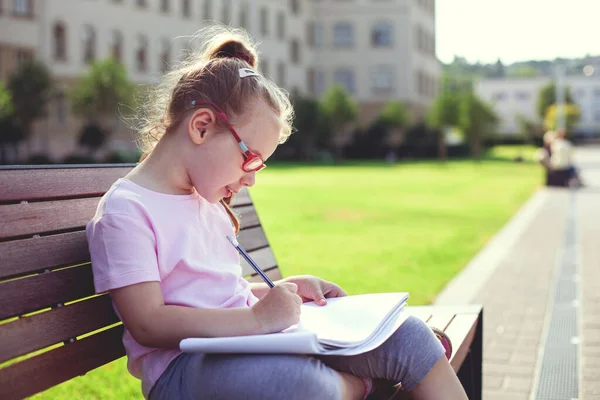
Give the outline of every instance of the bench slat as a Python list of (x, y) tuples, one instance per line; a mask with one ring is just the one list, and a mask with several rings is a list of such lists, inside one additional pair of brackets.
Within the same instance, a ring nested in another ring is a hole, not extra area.
[(63, 303), (94, 295), (91, 264), (49, 272), (0, 283), (0, 320), (20, 315), (49, 307), (59, 303)]
[(255, 209), (252, 205), (247, 206), (242, 206), (234, 208), (234, 212), (237, 214), (240, 221), (242, 231), (244, 229), (255, 227), (260, 225), (259, 219)]
[[(6, 242), (0, 242), (0, 275), (0, 280), (48, 269), (88, 262), (90, 259), (85, 231), (76, 231), (67, 233)], [(41, 253), (45, 256), (40, 257)]]
[(238, 237), (238, 241), (247, 252), (262, 248), (269, 246), (266, 236), (262, 227), (258, 226), (258, 227), (248, 229), (240, 231)]
[(450, 324), (444, 332), (448, 335), (453, 343), (453, 353), (450, 362), (456, 373), (458, 371), (468, 353), (476, 331), (479, 314), (457, 314)]
[[(0, 280), (48, 269), (87, 262), (90, 260), (85, 231), (70, 232), (33, 238), (23, 239), (6, 242), (0, 242)], [(260, 224), (253, 206), (243, 206), (235, 209), (241, 215), (242, 231), (247, 227), (255, 227)], [(270, 260), (263, 268), (271, 267), (277, 264)], [(247, 244), (246, 235), (242, 235), (242, 241)], [(45, 215), (54, 218), (55, 214), (47, 213)], [(45, 225), (43, 219), (38, 225)], [(88, 220), (93, 216), (85, 216)], [(45, 257), (39, 257), (42, 253)], [(5, 229), (10, 230), (11, 226)], [(260, 241), (259, 244), (265, 245)]]
[[(257, 250), (248, 252), (249, 256), (265, 271), (270, 270), (277, 267), (277, 263), (271, 249), (267, 247)], [(256, 275), (253, 268), (241, 257), (240, 258), (242, 269), (242, 276), (249, 276)]]
[(0, 240), (4, 240), (17, 237), (30, 236), (52, 232), (67, 230), (82, 229), (94, 215), (100, 198), (83, 198), (81, 199), (76, 199), (19, 204), (5, 205), (0, 206), (0, 221), (4, 221), (0, 226)]
[(119, 322), (118, 316), (114, 313), (110, 296), (106, 294), (69, 305), (19, 319), (4, 325), (0, 331), (0, 363), (47, 347), (67, 340), (73, 337), (80, 336)]
[[(24, 314), (52, 306), (58, 303), (63, 303), (94, 295), (93, 277), (90, 263), (83, 265), (29, 276), (0, 283), (0, 320)], [(263, 248), (255, 251), (248, 251), (249, 255), (265, 270), (276, 268), (277, 264), (270, 248)], [(254, 270), (242, 259), (243, 276), (255, 275)]]
[[(282, 277), (280, 270), (278, 268), (274, 268), (269, 270), (265, 270), (266, 275), (273, 281), (274, 281), (278, 280), (283, 278)], [(251, 282), (264, 282), (260, 276), (255, 274), (255, 275), (248, 279), (250, 283)]]
[(427, 321), (428, 325), (435, 327), (443, 331), (445, 331), (446, 328), (451, 322), (457, 313), (454, 312), (434, 311), (431, 318)]
[(120, 325), (74, 342), (49, 351), (2, 369), (0, 375), (0, 398), (5, 400), (20, 399), (27, 397), (85, 373), (125, 355), (125, 351), (122, 344), (123, 327)]
[(125, 175), (133, 168), (133, 164), (97, 167), (36, 168), (2, 169), (0, 173), (0, 186), (2, 190), (0, 194), (0, 202), (10, 202), (26, 200), (36, 200), (62, 198), (100, 196), (107, 191), (114, 182)]

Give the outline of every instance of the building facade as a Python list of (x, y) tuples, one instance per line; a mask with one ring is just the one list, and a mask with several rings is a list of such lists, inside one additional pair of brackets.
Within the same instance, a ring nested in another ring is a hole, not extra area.
[[(500, 124), (498, 128), (499, 133), (509, 136), (516, 136), (520, 133), (519, 122), (519, 115), (529, 120), (542, 122), (537, 112), (537, 103), (540, 90), (545, 86), (553, 82), (551, 77), (538, 77), (536, 78), (511, 78), (483, 79), (476, 82), (475, 87), (476, 93), (483, 99), (492, 105), (500, 120)], [(600, 134), (600, 74), (595, 73), (591, 75), (569, 76), (564, 77), (564, 84), (570, 89), (573, 99), (580, 109), (581, 115), (578, 125), (573, 128), (576, 133), (589, 136)]]
[[(56, 82), (56, 86), (46, 120), (37, 122), (30, 146), (36, 152), (48, 152), (55, 160), (74, 152), (77, 147), (76, 140), (82, 121), (71, 114), (68, 98), (69, 91), (78, 78), (86, 72), (91, 62), (113, 56), (124, 65), (131, 80), (138, 84), (152, 84), (158, 82), (160, 76), (196, 45), (191, 38), (196, 31), (214, 20), (247, 29), (259, 41), (260, 69), (288, 91), (307, 95), (320, 96), (330, 84), (341, 83), (360, 103), (363, 123), (373, 118), (383, 103), (390, 99), (403, 100), (418, 116), (424, 112), (436, 94), (441, 68), (435, 56), (435, 8), (433, 0), (0, 0), (0, 80), (4, 81), (28, 59), (36, 58), (48, 66)], [(133, 147), (133, 132), (118, 120), (109, 147)]]

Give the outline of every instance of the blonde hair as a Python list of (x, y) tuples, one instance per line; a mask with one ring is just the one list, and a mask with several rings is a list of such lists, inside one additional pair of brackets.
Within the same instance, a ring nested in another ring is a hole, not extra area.
[[(293, 110), (288, 93), (262, 74), (241, 79), (239, 73), (239, 69), (250, 67), (254, 69), (258, 67), (258, 52), (253, 42), (244, 30), (218, 25), (212, 25), (198, 31), (193, 37), (202, 43), (201, 47), (191, 52), (181, 64), (166, 74), (158, 85), (148, 91), (143, 106), (139, 109), (138, 122), (139, 144), (144, 154), (142, 160), (148, 155), (163, 136), (174, 130), (193, 109), (192, 102), (209, 101), (215, 104), (233, 121), (242, 115), (255, 99), (262, 99), (278, 114), (281, 127), (279, 143), (284, 143), (292, 132)], [(238, 232), (239, 222), (229, 207), (231, 198), (221, 199)], [(225, 130), (225, 125), (217, 119), (217, 129)]]

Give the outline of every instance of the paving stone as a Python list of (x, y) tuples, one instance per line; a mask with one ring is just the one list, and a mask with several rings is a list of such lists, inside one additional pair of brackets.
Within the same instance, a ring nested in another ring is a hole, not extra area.
[(529, 394), (532, 388), (532, 378), (525, 378), (513, 376), (507, 376), (504, 381), (504, 387), (507, 391), (520, 393)]

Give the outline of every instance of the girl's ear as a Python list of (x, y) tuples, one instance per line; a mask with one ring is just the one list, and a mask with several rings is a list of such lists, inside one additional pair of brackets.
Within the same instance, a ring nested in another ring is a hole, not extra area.
[(207, 108), (202, 108), (195, 111), (190, 118), (188, 122), (188, 134), (190, 138), (194, 144), (202, 144), (206, 140), (208, 131), (215, 128), (215, 124), (216, 118), (213, 111)]

